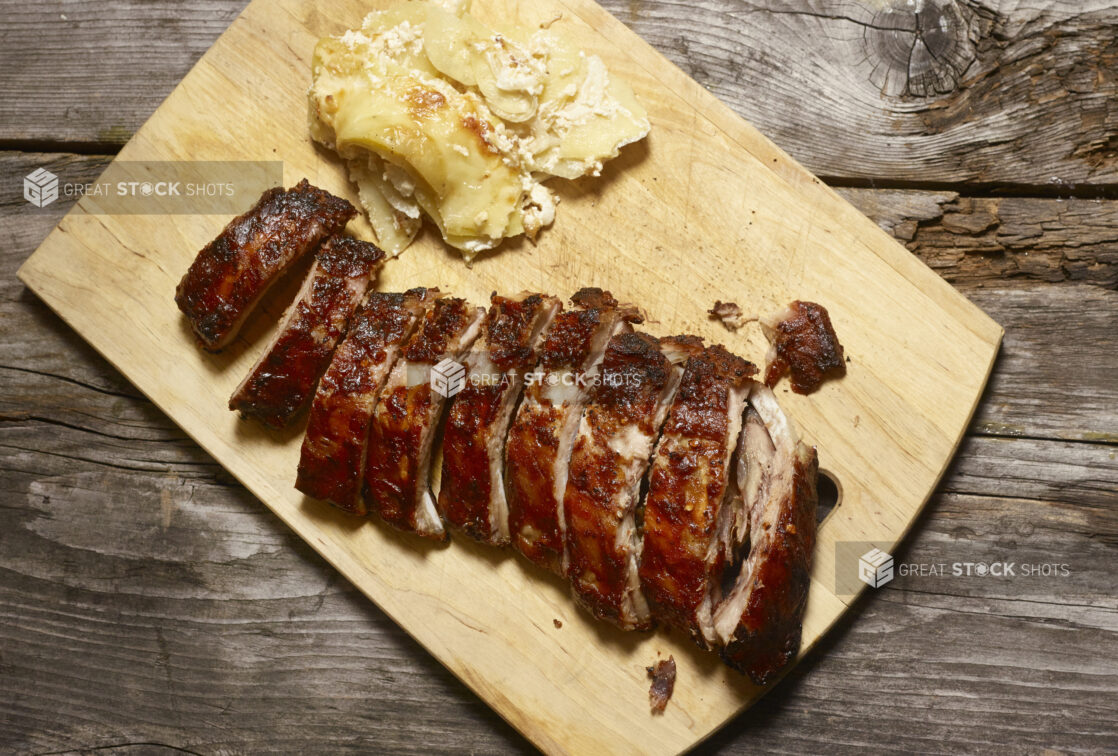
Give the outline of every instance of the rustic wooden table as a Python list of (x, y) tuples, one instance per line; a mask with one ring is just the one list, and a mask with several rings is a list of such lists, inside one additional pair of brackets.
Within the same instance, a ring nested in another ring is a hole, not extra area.
[[(730, 724), (707, 745), (727, 752), (1108, 750), (1118, 748), (1118, 612), (1114, 575), (1118, 521), (1118, 3), (1097, 1), (897, 0), (609, 0), (609, 9), (859, 207), (1006, 327), (1006, 339), (992, 379), (954, 463), (896, 560), (901, 564), (946, 565), (945, 574), (906, 575), (864, 597), (818, 649), (756, 707)], [(14, 272), (70, 206), (69, 198), (38, 209), (22, 200), (22, 176), (41, 166), (72, 181), (91, 180), (240, 10), (244, 0), (68, 0), (31, 3), (0, 2), (0, 208), (0, 496), (0, 750), (26, 752), (181, 750), (185, 752), (336, 751), (462, 752), (526, 750), (531, 747), (249, 495), (17, 281)], [(955, 576), (951, 565), (1014, 562), (1013, 576)]]

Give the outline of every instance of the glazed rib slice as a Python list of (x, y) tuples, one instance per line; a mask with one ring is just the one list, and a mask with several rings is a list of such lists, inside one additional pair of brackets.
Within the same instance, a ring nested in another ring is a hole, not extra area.
[(654, 456), (643, 511), (643, 547), (639, 571), (641, 586), (652, 606), (655, 617), (689, 633), (701, 646), (708, 647), (716, 641), (712, 612), (720, 597), (722, 571), (734, 552), (735, 509), (739, 501), (731, 464), (742, 426), (742, 420), (755, 366), (714, 345), (688, 360)]
[(610, 340), (602, 365), (599, 380), (583, 415), (571, 457), (564, 503), (570, 578), (576, 600), (595, 615), (628, 630), (651, 628), (650, 609), (639, 584), (638, 567), (642, 543), (636, 519), (641, 483), (649, 464), (649, 456), (680, 381), (681, 364), (700, 347), (699, 340), (688, 336), (659, 340), (642, 333), (621, 333)]
[(385, 254), (375, 245), (348, 237), (331, 237), (322, 247), (296, 301), (288, 311), (277, 336), (230, 399), (229, 407), (274, 428), (282, 428), (312, 397), (316, 384), (328, 365), (335, 346), (345, 332), (350, 317), (362, 299)]
[(738, 505), (735, 509), (734, 544), (746, 544), (750, 531), (750, 514), (763, 506), (762, 497), (766, 494), (769, 474), (775, 453), (775, 447), (763, 420), (754, 407), (749, 406), (746, 412), (736, 455), (736, 480), (738, 484)]
[(212, 352), (222, 349), (235, 337), (247, 315), (273, 283), (297, 260), (317, 248), (323, 239), (340, 232), (357, 212), (350, 203), (313, 186), (305, 179), (292, 189), (274, 188), (265, 192), (254, 207), (228, 224), (218, 237), (201, 250), (177, 287), (176, 303), (187, 318), (201, 345)]
[[(445, 539), (445, 530), (435, 506), (429, 483), (432, 447), (448, 391), (457, 387), (453, 369), (478, 336), (485, 311), (457, 298), (437, 299), (408, 341), (401, 357), (393, 368), (371, 419), (363, 488), (366, 506), (398, 529), (437, 539)], [(448, 381), (440, 384), (440, 393), (433, 390), (432, 369), (437, 366)]]
[(446, 521), (476, 540), (501, 545), (509, 543), (508, 507), (504, 482), (504, 459), (505, 441), (515, 405), (525, 382), (525, 374), (535, 365), (542, 338), (562, 304), (556, 298), (539, 294), (523, 293), (512, 298), (493, 295), (481, 337), (467, 360), (469, 379), (450, 407), (442, 441), (443, 462), (438, 506)]
[(402, 347), (437, 294), (437, 290), (419, 288), (403, 293), (371, 293), (350, 324), (345, 338), (337, 348), (326, 372), (320, 381), (312, 404), (298, 469), (296, 488), (311, 497), (328, 501), (349, 513), (364, 515), (367, 511), (361, 495), (361, 484), (365, 467), (369, 425), (376, 402)]
[[(815, 451), (800, 442), (794, 426), (781, 410), (771, 389), (756, 383), (749, 396), (753, 410), (746, 420), (744, 474), (743, 487), (749, 512), (750, 550), (728, 595), (715, 610), (714, 625), (724, 662), (763, 686), (795, 657), (800, 643), (802, 617), (810, 580), (810, 569), (816, 529), (816, 485), (817, 459)], [(766, 433), (763, 439), (758, 431), (762, 425)]]
[(584, 288), (570, 298), (574, 308), (557, 314), (541, 350), (539, 365), (533, 380), (526, 387), (506, 443), (506, 477), (511, 541), (518, 551), (531, 561), (558, 574), (565, 574), (565, 522), (563, 506), (570, 456), (583, 411), (608, 342), (617, 333), (631, 329), (628, 322), (639, 320), (634, 308), (620, 306), (608, 292), (593, 288)]

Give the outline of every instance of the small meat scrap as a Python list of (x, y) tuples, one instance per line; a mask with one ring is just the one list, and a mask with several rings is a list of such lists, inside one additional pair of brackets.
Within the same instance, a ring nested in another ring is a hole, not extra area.
[(768, 355), (765, 382), (771, 389), (785, 373), (791, 371), (791, 389), (797, 394), (810, 394), (818, 388), (825, 378), (845, 376), (844, 350), (839, 342), (826, 309), (820, 305), (806, 301), (794, 301), (784, 310), (761, 321), (762, 328), (771, 345)]
[(649, 692), (651, 713), (656, 714), (662, 714), (673, 694), (676, 677), (676, 664), (672, 655), (665, 660), (659, 660), (652, 666), (646, 668), (649, 677), (652, 681)]
[(735, 331), (739, 329), (756, 318), (756, 317), (751, 318), (746, 316), (738, 304), (731, 302), (724, 302), (716, 300), (713, 308), (707, 311), (711, 318), (719, 320), (728, 330)]

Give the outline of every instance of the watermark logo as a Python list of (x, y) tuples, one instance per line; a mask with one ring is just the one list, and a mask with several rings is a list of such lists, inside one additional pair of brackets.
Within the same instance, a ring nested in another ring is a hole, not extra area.
[(494, 366), (487, 353), (470, 351), (457, 361), (447, 357), (432, 367), (422, 363), (408, 364), (408, 386), (429, 384), (435, 393), (450, 399), (468, 387), (484, 390), (503, 390), (521, 383), (528, 387), (547, 387), (551, 389), (588, 391), (599, 386), (615, 388), (639, 385), (642, 378), (641, 374), (613, 373), (601, 374), (570, 371), (551, 372), (540, 369), (523, 372), (519, 370), (501, 371)]
[(44, 207), (54, 202), (59, 197), (59, 177), (43, 168), (39, 168), (24, 178), (23, 182), (24, 192), (24, 198), (35, 207)]
[(443, 397), (450, 398), (462, 391), (465, 386), (466, 372), (466, 366), (449, 358), (445, 358), (434, 366), (431, 370), (430, 383), (432, 390)]
[(897, 560), (886, 550), (894, 547), (890, 541), (864, 541), (835, 541), (834, 590), (836, 596), (854, 596), (867, 585), (875, 589), (890, 584), (903, 590), (919, 581), (940, 580), (998, 580), (1005, 581), (1055, 579), (1065, 579), (1073, 574), (1072, 566), (1066, 562), (1052, 561), (1012, 561), (998, 558), (988, 552), (984, 553), (985, 559), (977, 560), (973, 558), (974, 551), (983, 548), (981, 544), (970, 546), (959, 543), (949, 555), (941, 555), (940, 559), (916, 558)]
[(33, 206), (42, 208), (58, 200), (81, 202), (84, 211), (89, 214), (132, 215), (226, 214), (243, 212), (261, 193), (283, 183), (283, 162), (277, 161), (113, 161), (95, 182), (74, 181), (40, 168), (23, 178), (24, 198)]
[(891, 581), (894, 576), (894, 561), (891, 555), (877, 548), (873, 548), (862, 555), (858, 561), (858, 578), (870, 587), (877, 588)]
[[(562, 401), (572, 391), (591, 391), (603, 386), (611, 389), (640, 386), (645, 379), (642, 373), (614, 372), (610, 373), (563, 371), (552, 372), (540, 369), (525, 371), (515, 368), (506, 371), (496, 368), (487, 352), (470, 350), (457, 360), (446, 357), (433, 366), (425, 362), (408, 362), (406, 380), (409, 387), (428, 385), (436, 394), (451, 399), (467, 388), (492, 393), (525, 386), (541, 388), (548, 393), (558, 391), (562, 397), (550, 396), (553, 401)], [(598, 392), (596, 401), (617, 401), (616, 392)]]

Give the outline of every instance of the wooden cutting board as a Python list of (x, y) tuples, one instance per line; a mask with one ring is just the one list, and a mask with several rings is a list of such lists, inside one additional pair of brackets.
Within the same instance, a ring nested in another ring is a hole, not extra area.
[[(1002, 329), (898, 244), (591, 0), (475, 0), (476, 14), (539, 23), (557, 18), (630, 83), (648, 108), (654, 129), (646, 142), (626, 148), (598, 179), (554, 183), (563, 198), (556, 223), (537, 244), (511, 243), (468, 268), (429, 232), (383, 270), (382, 291), (434, 284), (483, 304), (491, 291), (541, 290), (566, 296), (583, 285), (601, 286), (648, 309), (652, 333), (694, 332), (761, 363), (766, 347), (755, 324), (732, 334), (705, 315), (716, 299), (739, 302), (747, 312), (768, 311), (799, 297), (825, 304), (851, 359), (847, 376), (805, 399), (780, 389), (781, 400), (842, 490), (841, 503), (821, 526), (804, 629), (806, 654), (855, 598), (835, 595), (835, 543), (860, 540), (895, 545), (913, 523), (953, 454), (986, 382)], [(292, 489), (302, 430), (271, 434), (228, 413), (226, 398), (257, 357), (294, 288), (272, 294), (236, 344), (221, 356), (197, 350), (173, 302), (173, 289), (198, 249), (218, 233), (229, 216), (92, 214), (88, 198), (79, 202), (21, 269), (20, 278), (261, 500), (460, 678), (538, 746), (550, 752), (677, 752), (693, 746), (764, 693), (674, 633), (625, 634), (593, 622), (568, 599), (566, 585), (507, 553), (461, 542), (442, 548), (337, 514)], [(121, 152), (118, 160), (283, 160), (285, 185), (303, 178), (356, 201), (339, 164), (307, 139), (305, 96), (315, 39), (359, 24), (364, 13), (387, 2), (254, 0)], [(649, 715), (645, 666), (670, 653), (680, 666), (675, 695), (663, 716)], [(365, 221), (354, 221), (351, 231), (368, 237)]]

